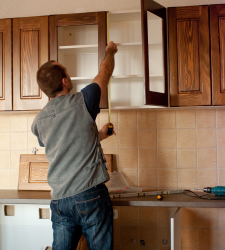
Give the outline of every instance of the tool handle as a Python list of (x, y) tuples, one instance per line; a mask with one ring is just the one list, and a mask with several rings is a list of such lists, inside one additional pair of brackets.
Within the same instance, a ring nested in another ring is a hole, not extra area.
[(107, 134), (110, 135), (114, 134), (113, 133), (113, 127), (114, 126), (110, 125), (109, 124)]

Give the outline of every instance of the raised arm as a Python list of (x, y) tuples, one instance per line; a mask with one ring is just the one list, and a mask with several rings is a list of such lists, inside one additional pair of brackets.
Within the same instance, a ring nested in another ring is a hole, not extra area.
[(94, 78), (93, 82), (97, 83), (100, 87), (102, 92), (106, 89), (109, 82), (109, 80), (113, 72), (114, 66), (114, 56), (117, 51), (117, 46), (114, 42), (110, 41), (108, 45), (106, 47), (105, 53), (105, 57), (102, 62), (100, 66), (100, 69), (98, 75)]

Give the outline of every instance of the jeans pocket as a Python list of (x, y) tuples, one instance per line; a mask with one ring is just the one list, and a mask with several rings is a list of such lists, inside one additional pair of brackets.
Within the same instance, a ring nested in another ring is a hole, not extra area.
[(81, 201), (75, 203), (80, 217), (82, 222), (85, 224), (89, 225), (93, 225), (99, 222), (103, 219), (103, 214), (100, 196), (97, 197), (89, 200)]
[(51, 212), (52, 210), (51, 217), (51, 221), (56, 222), (58, 222), (62, 220), (62, 217), (59, 215), (61, 214), (59, 209), (59, 205), (58, 203), (60, 202), (52, 200), (50, 204)]

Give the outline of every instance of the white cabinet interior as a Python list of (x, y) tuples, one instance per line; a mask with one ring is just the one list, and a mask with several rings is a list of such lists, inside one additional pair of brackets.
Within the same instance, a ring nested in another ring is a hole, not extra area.
[(58, 62), (65, 66), (71, 78), (74, 87), (71, 93), (78, 92), (84, 87), (91, 82), (98, 72), (98, 25), (83, 25), (81, 26), (76, 26), (58, 27)]
[(144, 85), (143, 78), (142, 55), (141, 25), (141, 12), (129, 12), (125, 13), (117, 12), (109, 13), (109, 36), (110, 40), (114, 41), (118, 46), (118, 51), (115, 57), (115, 67), (111, 81), (111, 98), (112, 108), (129, 107), (140, 106), (144, 105)]
[[(141, 21), (141, 11), (133, 11), (131, 12), (109, 12), (109, 39), (118, 45), (118, 52), (115, 56), (115, 67), (111, 81), (111, 106), (113, 109), (120, 108), (145, 107), (145, 87), (143, 75), (142, 46)], [(84, 87), (91, 82), (98, 72), (98, 29), (97, 25), (85, 25), (81, 26), (76, 26), (58, 27), (58, 62), (65, 66), (72, 80), (74, 87), (71, 93), (79, 91)], [(150, 87), (150, 91), (164, 92), (164, 88), (162, 56), (162, 29), (160, 21), (151, 16), (148, 22), (149, 28), (149, 49)]]

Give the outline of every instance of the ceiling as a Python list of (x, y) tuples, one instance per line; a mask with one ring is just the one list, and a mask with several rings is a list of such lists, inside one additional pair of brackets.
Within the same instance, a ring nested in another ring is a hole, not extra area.
[(204, 5), (219, 4), (225, 4), (225, 0), (154, 0), (157, 2), (166, 7), (170, 7), (183, 6), (200, 5)]

